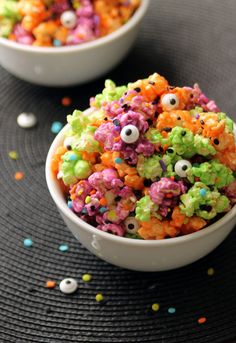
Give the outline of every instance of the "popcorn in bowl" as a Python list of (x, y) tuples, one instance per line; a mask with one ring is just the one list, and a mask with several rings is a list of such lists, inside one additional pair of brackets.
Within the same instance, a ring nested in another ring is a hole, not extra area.
[(64, 134), (64, 145), (58, 148), (52, 160), (51, 167), (65, 194), (70, 209), (83, 220), (100, 230), (119, 236), (137, 239), (156, 240), (181, 236), (196, 232), (216, 221), (231, 209), (236, 201), (235, 191), (236, 187), (236, 150), (233, 121), (224, 113), (220, 111), (214, 101), (207, 98), (196, 84), (192, 87), (171, 87), (165, 78), (156, 73), (146, 79), (118, 87), (110, 80), (106, 80), (103, 92), (90, 100), (90, 109), (83, 112), (75, 110), (68, 118), (69, 127)]

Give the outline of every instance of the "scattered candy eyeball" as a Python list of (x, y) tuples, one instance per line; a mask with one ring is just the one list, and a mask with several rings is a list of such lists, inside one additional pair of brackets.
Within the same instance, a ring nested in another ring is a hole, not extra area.
[(162, 98), (161, 103), (163, 110), (167, 110), (168, 111), (173, 110), (178, 108), (179, 104), (179, 98), (174, 94), (165, 94)]
[(136, 142), (139, 138), (139, 131), (137, 127), (133, 125), (129, 124), (131, 125), (126, 125), (121, 131), (120, 136), (122, 140), (123, 141), (128, 144), (131, 144)]
[(77, 17), (74, 11), (67, 11), (63, 12), (60, 18), (61, 22), (61, 23), (64, 27), (68, 29), (72, 29), (75, 28), (77, 21)]
[(37, 119), (35, 115), (33, 113), (29, 113), (23, 112), (17, 118), (17, 123), (20, 127), (25, 128), (30, 128), (34, 127), (37, 123)]
[(179, 160), (175, 165), (174, 169), (175, 169), (176, 174), (181, 177), (186, 177), (187, 175), (187, 170), (192, 167), (192, 164), (187, 160)]
[(78, 288), (78, 284), (76, 280), (72, 278), (67, 278), (65, 279), (64, 279), (60, 282), (59, 287), (61, 292), (66, 294), (70, 294), (74, 293), (77, 289)]
[(133, 217), (129, 217), (125, 220), (124, 224), (126, 231), (126, 232), (131, 233), (136, 233), (138, 230), (140, 226), (139, 225), (138, 221)]
[(71, 150), (71, 146), (73, 141), (73, 137), (67, 137), (64, 141), (64, 147), (68, 149), (69, 150)]

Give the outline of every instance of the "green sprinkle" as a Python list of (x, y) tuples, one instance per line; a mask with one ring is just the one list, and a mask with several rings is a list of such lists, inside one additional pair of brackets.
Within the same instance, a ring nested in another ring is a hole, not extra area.
[(92, 277), (90, 274), (84, 274), (82, 277), (82, 279), (84, 282), (88, 282), (91, 281)]
[(102, 302), (104, 299), (103, 295), (100, 293), (99, 293), (95, 296), (95, 300), (98, 302)]
[(17, 152), (15, 151), (10, 151), (8, 154), (9, 157), (14, 160), (17, 160), (18, 158), (19, 157)]

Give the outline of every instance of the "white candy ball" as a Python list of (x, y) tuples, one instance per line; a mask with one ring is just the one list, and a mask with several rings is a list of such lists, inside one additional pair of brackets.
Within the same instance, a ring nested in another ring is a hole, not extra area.
[(135, 142), (139, 139), (139, 131), (137, 127), (131, 124), (126, 126), (121, 130), (120, 136), (122, 140), (123, 141), (128, 144), (131, 144)]
[(192, 167), (192, 164), (187, 160), (179, 160), (175, 165), (174, 169), (175, 169), (176, 174), (181, 177), (186, 177), (187, 175), (187, 170)]
[(64, 27), (68, 29), (72, 29), (75, 28), (77, 21), (77, 17), (75, 12), (73, 11), (67, 11), (63, 12), (60, 18), (61, 22)]
[(25, 128), (30, 128), (34, 127), (37, 123), (37, 119), (35, 115), (33, 113), (29, 113), (23, 112), (17, 118), (17, 123), (20, 127)]

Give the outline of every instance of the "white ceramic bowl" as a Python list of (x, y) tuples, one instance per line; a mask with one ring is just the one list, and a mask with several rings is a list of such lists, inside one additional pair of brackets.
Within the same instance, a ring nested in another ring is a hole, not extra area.
[(0, 64), (7, 70), (14, 75), (24, 80), (40, 85), (61, 87), (84, 83), (98, 77), (107, 72), (120, 62), (130, 49), (137, 35), (140, 23), (148, 8), (149, 0), (142, 0), (140, 6), (127, 23), (114, 32), (106, 36), (84, 44), (57, 48), (55, 47), (42, 47), (26, 46), (0, 37)]
[(138, 240), (116, 236), (99, 230), (95, 228), (83, 221), (74, 213), (69, 209), (56, 178), (51, 174), (51, 160), (58, 146), (62, 145), (64, 140), (64, 133), (70, 126), (66, 125), (61, 132), (57, 135), (50, 148), (46, 162), (46, 179), (49, 190), (54, 201), (60, 213), (66, 224), (76, 238), (91, 252), (102, 259), (114, 265), (133, 270), (144, 271), (163, 271), (181, 267), (196, 261), (209, 253), (221, 243), (231, 231), (236, 223), (236, 205), (228, 213), (215, 223), (195, 233), (180, 237), (172, 238), (164, 240)]

